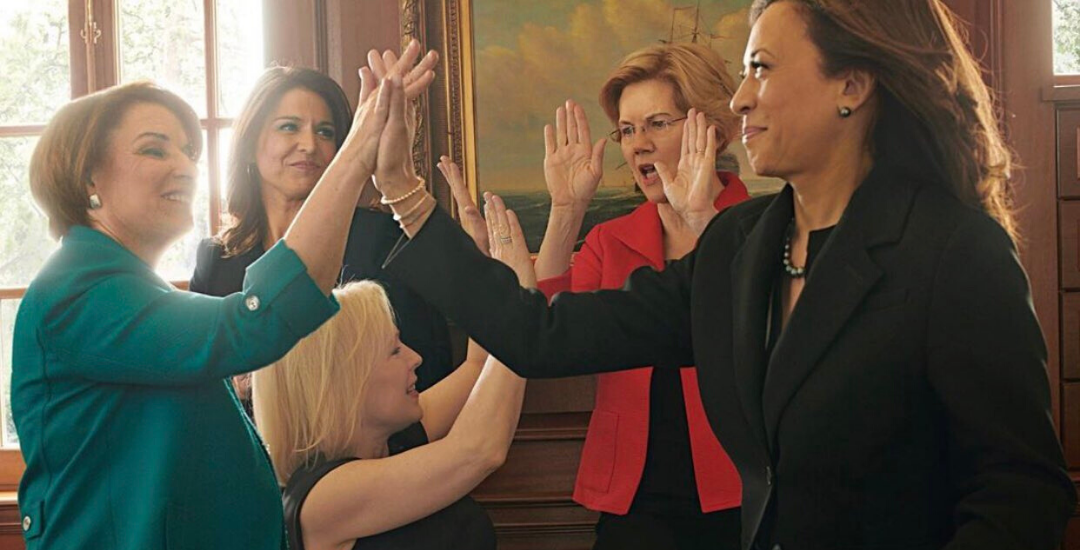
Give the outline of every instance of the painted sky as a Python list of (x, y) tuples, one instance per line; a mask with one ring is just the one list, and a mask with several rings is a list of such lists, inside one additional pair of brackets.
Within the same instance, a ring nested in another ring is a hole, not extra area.
[[(617, 63), (631, 51), (669, 39), (674, 19), (676, 41), (687, 42), (693, 23), (693, 9), (678, 11), (674, 8), (695, 7), (694, 0), (472, 0), (473, 12), (479, 181), (488, 189), (519, 190), (542, 190), (543, 126), (554, 121), (554, 110), (570, 97), (584, 105), (596, 140), (613, 128), (596, 101), (599, 89)], [(699, 29), (705, 41), (728, 61), (728, 71), (737, 75), (748, 35), (747, 12), (751, 0), (701, 0)], [(608, 144), (605, 162), (605, 187), (632, 185), (632, 177), (626, 168), (616, 169), (623, 161), (617, 145)], [(750, 176), (743, 154), (743, 176)]]

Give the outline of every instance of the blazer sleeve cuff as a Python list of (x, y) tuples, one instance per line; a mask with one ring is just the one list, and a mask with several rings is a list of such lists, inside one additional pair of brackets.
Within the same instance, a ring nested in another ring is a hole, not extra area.
[(273, 315), (280, 319), (296, 337), (302, 337), (313, 331), (330, 318), (341, 308), (333, 294), (326, 296), (309, 275), (303, 262), (283, 241), (279, 242), (247, 268), (243, 285), (241, 306), (251, 315)]

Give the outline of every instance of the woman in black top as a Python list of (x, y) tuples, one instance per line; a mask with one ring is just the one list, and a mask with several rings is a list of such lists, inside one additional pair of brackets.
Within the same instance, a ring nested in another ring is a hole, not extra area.
[[(525, 382), (491, 356), (481, 365), (467, 363), (429, 390), (417, 392), (415, 370), (422, 359), (398, 339), (387, 297), (376, 282), (350, 283), (334, 293), (342, 308), (337, 317), (299, 344), (279, 362), (254, 374), (254, 395), (257, 424), (264, 437), (279, 481), (286, 486), (283, 495), (291, 548), (305, 550), (337, 549), (345, 545), (366, 549), (422, 550), (461, 549), (494, 550), (495, 532), (485, 512), (465, 495), (503, 462), (514, 433), (524, 395)], [(492, 255), (514, 267), (523, 285), (536, 286), (531, 261), (519, 226), (502, 211), (488, 218), (499, 220), (499, 230), (492, 229)]]
[[(352, 118), (350, 105), (340, 86), (326, 75), (310, 69), (277, 67), (266, 70), (254, 87), (235, 124), (228, 174), (227, 210), (231, 219), (218, 236), (202, 241), (198, 247), (196, 267), (189, 290), (218, 297), (240, 291), (246, 269), (278, 239), (300, 209), (314, 185), (339, 150), (349, 130)], [(453, 371), (449, 334), (444, 317), (381, 269), (382, 262), (402, 233), (390, 215), (379, 208), (378, 194), (371, 185), (366, 187), (355, 210), (338, 283), (368, 279), (382, 282), (397, 313), (403, 341), (426, 358), (418, 373), (420, 390), (425, 389)], [(407, 96), (411, 100), (429, 84), (435, 55), (425, 57), (405, 80)], [(369, 55), (371, 68), (381, 79), (389, 64), (405, 66), (414, 60), (420, 48), (412, 43), (399, 61), (392, 56)], [(250, 412), (247, 374), (233, 380), (239, 396)]]
[[(551, 302), (520, 289), (507, 269), (480, 257), (431, 198), (419, 192), (393, 206), (410, 240), (393, 253), (387, 268), (467, 329), (470, 335), (522, 375), (549, 377), (622, 369), (645, 364), (696, 364), (705, 413), (741, 477), (743, 549), (1050, 550), (1057, 547), (1077, 500), (1051, 418), (1046, 349), (1014, 243), (1017, 226), (1007, 204), (1011, 160), (988, 89), (953, 16), (941, 0), (755, 0), (742, 80), (731, 106), (743, 119), (743, 140), (756, 173), (787, 179), (784, 191), (711, 214), (700, 203), (703, 232), (694, 251), (661, 272), (639, 268), (622, 289), (555, 296)], [(690, 186), (712, 172), (717, 141), (701, 115), (686, 121), (679, 172), (663, 178), (665, 186)], [(376, 181), (385, 197), (400, 197), (418, 183), (403, 178)]]

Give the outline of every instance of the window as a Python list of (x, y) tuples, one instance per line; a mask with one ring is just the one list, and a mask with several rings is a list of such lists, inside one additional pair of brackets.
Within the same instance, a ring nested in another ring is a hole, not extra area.
[(19, 463), (18, 443), (10, 413), (11, 340), (18, 302), (31, 279), (57, 245), (48, 237), (46, 220), (33, 204), (28, 183), (28, 162), (34, 146), (52, 112), (71, 99), (115, 84), (150, 79), (179, 94), (193, 106), (201, 119), (206, 144), (199, 166), (200, 181), (195, 204), (196, 227), (165, 255), (158, 270), (165, 277), (184, 285), (194, 269), (196, 243), (218, 230), (223, 192), (222, 182), (232, 120), (264, 65), (261, 0), (39, 0), (32, 2), (5, 2), (0, 5), (0, 102), (0, 412), (0, 447), (0, 487), (13, 487), (22, 473), (14, 464)]
[(1080, 0), (1051, 0), (1053, 5), (1054, 53), (1054, 71), (1058, 84), (1080, 84)]

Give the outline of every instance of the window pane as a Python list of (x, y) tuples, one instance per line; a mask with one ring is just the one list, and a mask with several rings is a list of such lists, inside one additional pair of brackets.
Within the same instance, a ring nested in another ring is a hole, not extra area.
[(0, 138), (0, 195), (3, 199), (3, 206), (0, 210), (0, 286), (22, 286), (28, 284), (52, 251), (57, 247), (57, 243), (48, 236), (46, 217), (38, 211), (32, 200), (28, 180), (28, 167), (30, 157), (38, 137), (16, 137), (12, 138)]
[(1054, 40), (1055, 44), (1054, 65), (1056, 74), (1080, 74), (1080, 0), (1052, 0), (1053, 8)]
[(1, 300), (0, 305), (0, 408), (2, 408), (2, 423), (0, 427), (0, 447), (7, 448), (17, 448), (19, 443), (14, 427), (10, 405), (12, 350), (12, 341), (13, 331), (19, 300)]
[(217, 53), (219, 92), (218, 99), (220, 117), (233, 117), (238, 114), (255, 81), (261, 73), (265, 64), (263, 42), (262, 0), (217, 0)]
[(3, 77), (0, 81), (0, 125), (14, 125), (46, 122), (56, 110), (70, 99), (70, 75), (67, 0), (37, 0), (33, 2), (0, 2), (0, 73)]
[(219, 162), (221, 209), (222, 214), (227, 213), (226, 205), (227, 201), (230, 182), (228, 179), (228, 164), (230, 159), (231, 143), (233, 132), (231, 128), (226, 128), (221, 130), (220, 134), (219, 149)]
[(119, 0), (119, 24), (120, 82), (149, 79), (179, 95), (194, 107), (200, 117), (206, 117), (206, 84), (203, 0), (176, 0), (168, 2), (157, 0)]
[[(194, 229), (190, 231), (174, 244), (163, 256), (158, 265), (157, 273), (167, 280), (174, 281), (189, 280), (194, 271), (197, 247), (199, 241), (209, 236), (209, 226), (208, 155), (204, 153), (199, 160), (198, 167), (198, 181), (195, 195), (193, 199)], [(204, 143), (207, 143), (207, 133), (204, 129), (203, 133)]]

